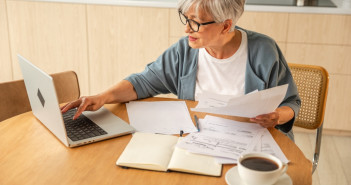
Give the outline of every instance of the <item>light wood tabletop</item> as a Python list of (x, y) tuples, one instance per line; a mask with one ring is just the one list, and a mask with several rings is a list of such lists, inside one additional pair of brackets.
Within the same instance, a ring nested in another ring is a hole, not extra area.
[[(222, 175), (219, 177), (214, 177), (175, 172), (162, 172), (134, 169), (124, 169), (114, 164), (121, 154), (131, 138), (131, 134), (75, 148), (68, 148), (63, 144), (39, 121), (34, 116), (32, 112), (28, 112), (0, 122), (0, 184), (8, 185), (9, 184), (34, 184), (38, 185), (45, 184), (131, 184), (135, 185), (142, 184), (153, 184), (157, 185), (162, 184), (209, 184), (213, 185), (226, 184), (225, 177), (226, 172), (235, 165), (223, 165)], [(300, 149), (287, 137), (275, 129), (269, 129), (272, 135), (287, 157), (290, 161), (287, 172), (294, 184), (301, 185), (305, 184), (312, 185), (311, 162), (304, 155)], [(122, 119), (129, 123), (129, 121), (125, 104), (112, 104), (104, 106)], [(179, 101), (175, 99), (155, 98), (149, 98), (140, 101)], [(204, 118), (205, 113), (193, 112), (188, 109), (193, 120), (193, 115), (197, 115), (200, 118)], [(197, 102), (192, 101), (186, 101), (188, 108), (196, 107)]]

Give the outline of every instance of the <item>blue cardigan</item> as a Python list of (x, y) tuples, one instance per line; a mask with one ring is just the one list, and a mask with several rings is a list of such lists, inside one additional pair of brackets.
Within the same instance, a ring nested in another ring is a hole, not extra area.
[[(197, 70), (198, 56), (199, 50), (191, 48), (188, 44), (188, 37), (183, 37), (169, 48), (153, 62), (147, 65), (144, 71), (140, 73), (130, 75), (125, 79), (133, 84), (139, 99), (150, 97), (160, 94), (174, 93), (180, 99), (194, 100)], [(248, 41), (248, 58), (245, 76), (245, 94), (257, 89), (261, 90), (285, 84), (289, 84), (286, 96), (283, 101), (279, 106), (288, 106), (292, 108), (295, 114), (294, 118), (288, 122), (282, 125), (278, 125), (277, 128), (285, 132), (289, 132), (299, 111), (301, 103), (298, 93), (296, 85), (292, 77), (291, 72), (285, 59), (275, 41), (269, 37), (252, 31), (245, 30), (241, 28), (237, 27), (237, 29), (241, 29), (247, 33)]]

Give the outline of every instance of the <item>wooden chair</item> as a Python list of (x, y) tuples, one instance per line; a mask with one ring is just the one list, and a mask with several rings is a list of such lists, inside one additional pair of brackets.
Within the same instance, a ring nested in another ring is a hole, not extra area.
[[(13, 81), (0, 83), (0, 122), (6, 119), (31, 110), (30, 104), (24, 82), (24, 80)], [(62, 103), (74, 100), (80, 97), (80, 93), (79, 84), (77, 74), (73, 71), (68, 71), (52, 74), (53, 79), (59, 103)]]
[(324, 116), (328, 89), (329, 78), (329, 74), (323, 67), (310, 65), (295, 64), (289, 63), (289, 66), (291, 70), (293, 77), (298, 89), (299, 95), (301, 99), (301, 108), (299, 113), (295, 121), (294, 126), (301, 127), (307, 129), (316, 129), (316, 138), (315, 149), (312, 164), (312, 172), (313, 174), (318, 164), (319, 157), (321, 144), (323, 125)]

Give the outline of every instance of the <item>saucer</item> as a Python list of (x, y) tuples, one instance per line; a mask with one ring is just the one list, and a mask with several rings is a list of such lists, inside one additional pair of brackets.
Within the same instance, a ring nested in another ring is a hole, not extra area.
[[(228, 185), (245, 185), (245, 184), (241, 179), (238, 173), (238, 169), (236, 165), (235, 167), (234, 167), (227, 171), (226, 176), (225, 174), (225, 179)], [(274, 185), (291, 185), (293, 184), (291, 178), (286, 173), (282, 175)]]

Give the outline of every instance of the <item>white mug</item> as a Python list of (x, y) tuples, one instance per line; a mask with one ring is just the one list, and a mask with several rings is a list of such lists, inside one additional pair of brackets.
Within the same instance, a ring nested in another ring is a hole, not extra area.
[[(238, 172), (241, 179), (245, 184), (250, 185), (271, 185), (277, 182), (280, 176), (284, 174), (287, 171), (288, 165), (284, 163), (276, 157), (272, 155), (264, 153), (247, 153), (239, 157), (238, 162)], [(259, 165), (261, 161), (269, 165)], [(261, 169), (262, 167), (267, 168), (265, 169)], [(263, 170), (268, 170), (264, 172)]]

